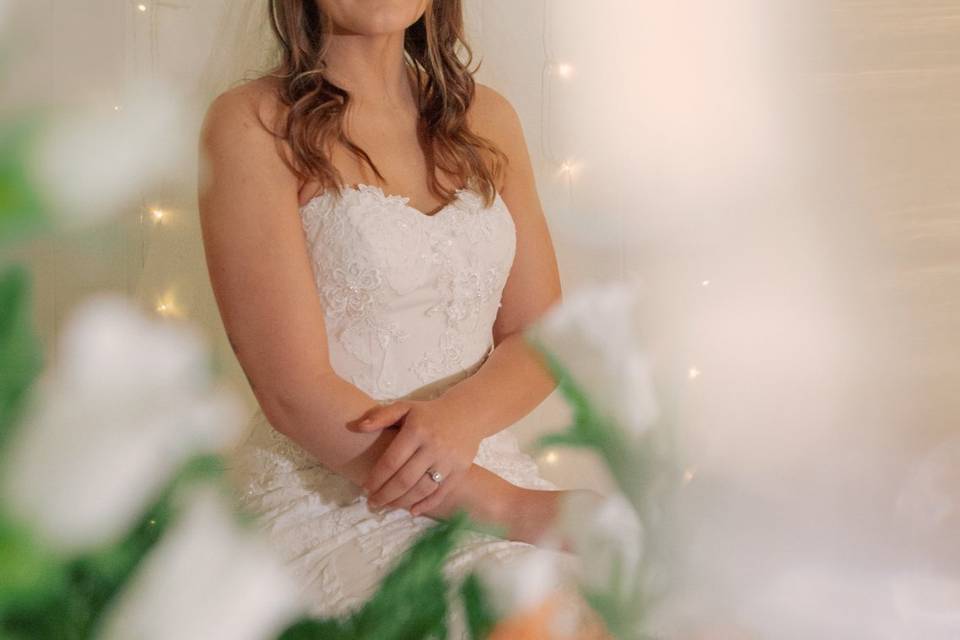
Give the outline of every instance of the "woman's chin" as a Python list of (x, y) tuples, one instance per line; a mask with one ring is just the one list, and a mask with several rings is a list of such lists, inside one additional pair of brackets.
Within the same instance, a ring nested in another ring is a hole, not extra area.
[(334, 23), (334, 33), (370, 36), (402, 32), (421, 17), (427, 5), (423, 0), (325, 0), (320, 3), (321, 9), (329, 13)]

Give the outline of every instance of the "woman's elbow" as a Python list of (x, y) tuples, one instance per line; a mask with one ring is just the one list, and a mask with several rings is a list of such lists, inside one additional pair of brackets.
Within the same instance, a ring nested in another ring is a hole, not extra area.
[(254, 388), (254, 393), (264, 415), (273, 428), (280, 433), (293, 438), (305, 422), (307, 416), (316, 415), (315, 403), (330, 389), (342, 380), (332, 370), (315, 377), (309, 384), (288, 381), (273, 385), (268, 389), (259, 393)]

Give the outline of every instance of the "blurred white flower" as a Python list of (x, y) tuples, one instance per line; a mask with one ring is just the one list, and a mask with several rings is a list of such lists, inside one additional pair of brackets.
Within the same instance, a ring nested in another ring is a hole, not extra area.
[(59, 115), (42, 134), (30, 156), (29, 169), (44, 196), (50, 201), (54, 214), (68, 227), (95, 223), (118, 214), (123, 206), (139, 197), (144, 186), (158, 179), (163, 170), (182, 160), (180, 152), (185, 140), (179, 133), (187, 130), (182, 105), (184, 101), (172, 88), (157, 84), (138, 86), (129, 92), (135, 97), (118, 109), (82, 110), (72, 107), (70, 113)]
[(531, 547), (529, 550), (506, 560), (495, 558), (485, 558), (478, 563), (476, 569), (478, 577), (486, 587), (490, 600), (490, 604), (498, 617), (507, 618), (535, 608), (544, 602), (555, 590), (559, 585), (560, 573), (556, 563), (556, 552), (540, 547)]
[(628, 435), (639, 435), (646, 432), (659, 415), (654, 395), (649, 360), (642, 349), (634, 327), (636, 291), (625, 283), (616, 282), (582, 288), (566, 296), (529, 329), (531, 335), (542, 343), (568, 371), (576, 384), (583, 389), (596, 409), (616, 422)]
[(26, 413), (12, 440), (1, 489), (12, 511), (36, 527), (49, 543), (66, 550), (81, 549), (123, 536), (190, 454), (223, 451), (241, 434), (243, 407), (237, 396), (225, 389), (213, 388), (208, 355), (199, 332), (188, 326), (175, 326), (149, 317), (124, 298), (114, 293), (100, 293), (84, 301), (71, 316), (60, 339), (59, 362), (32, 387)]
[(194, 489), (184, 510), (168, 533), (151, 552), (108, 612), (98, 637), (102, 640), (125, 640), (133, 637), (142, 640), (257, 640), (275, 637), (305, 611), (297, 584), (255, 531), (241, 528), (213, 488), (206, 486)]
[(909, 629), (924, 640), (943, 640), (960, 638), (960, 577), (950, 577), (919, 572), (897, 574), (892, 581), (892, 590), (895, 609), (900, 622), (905, 629)]
[(637, 512), (627, 498), (619, 493), (599, 497), (588, 492), (577, 491), (565, 495), (562, 501), (556, 527), (559, 533), (569, 539), (575, 552), (581, 559), (581, 583), (592, 591), (608, 592), (612, 589), (629, 594), (639, 578), (640, 563), (643, 551), (643, 527)]
[(940, 531), (947, 535), (956, 536), (960, 528), (960, 437), (955, 436), (939, 444), (910, 467), (901, 486), (896, 503), (898, 514), (906, 520), (911, 528), (927, 533)]
[(900, 572), (879, 568), (846, 567), (835, 563), (831, 565), (802, 564), (788, 568), (770, 581), (759, 585), (752, 592), (735, 585), (738, 611), (758, 633), (756, 637), (774, 637), (786, 640), (805, 640), (809, 638), (842, 638), (852, 640), (950, 640), (960, 637), (960, 583), (957, 579), (921, 572)]

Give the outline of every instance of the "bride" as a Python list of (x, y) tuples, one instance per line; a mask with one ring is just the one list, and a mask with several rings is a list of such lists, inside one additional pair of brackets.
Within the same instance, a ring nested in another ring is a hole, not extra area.
[[(541, 477), (508, 428), (538, 405), (556, 386), (546, 367), (522, 339), (522, 330), (561, 298), (555, 257), (517, 113), (501, 94), (475, 81), (455, 49), (465, 44), (460, 0), (270, 0), (270, 15), (282, 62), (269, 73), (222, 92), (208, 107), (201, 134), (200, 215), (208, 270), (225, 330), (258, 402), (249, 438), (236, 457), (245, 502), (306, 586), (316, 615), (341, 615), (368, 600), (395, 559), (428, 527), (462, 508), (476, 521), (502, 527), (504, 538), (473, 530), (447, 560), (448, 577), (462, 577), (481, 559), (504, 561), (531, 551), (549, 530), (566, 492)], [(575, 569), (578, 558), (565, 549), (552, 551), (561, 564)]]

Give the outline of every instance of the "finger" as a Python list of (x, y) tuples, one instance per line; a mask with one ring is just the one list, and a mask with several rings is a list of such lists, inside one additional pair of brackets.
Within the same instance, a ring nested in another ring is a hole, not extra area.
[(421, 447), (379, 490), (370, 494), (368, 501), (375, 506), (385, 505), (398, 498), (414, 487), (425, 474), (427, 469), (434, 461), (432, 454)]
[(436, 490), (424, 499), (414, 504), (410, 509), (412, 515), (419, 515), (440, 505), (449, 494), (456, 482), (460, 477), (460, 472), (453, 472), (449, 477), (445, 478)]
[(403, 402), (394, 402), (386, 405), (381, 405), (374, 407), (365, 413), (362, 419), (350, 425), (351, 430), (359, 432), (368, 432), (373, 431), (391, 426), (399, 421), (409, 410), (409, 405)]
[(383, 452), (373, 467), (367, 479), (362, 486), (367, 492), (370, 497), (382, 488), (384, 484), (394, 476), (415, 453), (420, 448), (420, 444), (414, 433), (401, 429), (397, 435)]
[(386, 504), (387, 507), (408, 509), (414, 504), (425, 498), (437, 490), (441, 485), (432, 480), (425, 472), (419, 480), (409, 490), (399, 497)]
[[(414, 504), (425, 498), (439, 488), (445, 480), (450, 470), (443, 465), (435, 464), (429, 466), (421, 476), (419, 481), (414, 484), (407, 492), (387, 504), (387, 506), (409, 509)], [(435, 470), (440, 472), (442, 476), (442, 480), (439, 484), (433, 480), (427, 472), (431, 470)]]

